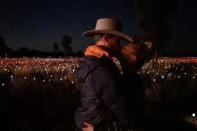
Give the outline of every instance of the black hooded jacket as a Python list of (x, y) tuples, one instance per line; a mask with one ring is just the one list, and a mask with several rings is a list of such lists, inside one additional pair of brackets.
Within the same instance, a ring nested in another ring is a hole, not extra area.
[(97, 125), (111, 121), (118, 121), (124, 125), (127, 125), (129, 120), (129, 114), (127, 101), (126, 101), (122, 85), (122, 80), (121, 75), (118, 69), (111, 59), (110, 59), (106, 57), (99, 58), (91, 56), (85, 56), (80, 62), (79, 68), (76, 69), (75, 74), (79, 81), (82, 82), (81, 93), (81, 99), (80, 104), (77, 109), (75, 113), (75, 118), (76, 124), (79, 128), (83, 127), (85, 122), (92, 123), (90, 124)]

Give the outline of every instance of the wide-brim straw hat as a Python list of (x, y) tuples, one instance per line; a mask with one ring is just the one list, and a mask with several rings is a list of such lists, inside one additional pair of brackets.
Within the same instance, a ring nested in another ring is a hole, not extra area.
[(118, 36), (125, 40), (130, 41), (128, 42), (133, 42), (133, 39), (128, 35), (122, 32), (121, 31), (121, 22), (119, 20), (112, 18), (101, 18), (97, 20), (96, 25), (94, 30), (90, 30), (83, 33), (82, 35), (86, 37), (93, 37), (97, 34), (110, 34)]

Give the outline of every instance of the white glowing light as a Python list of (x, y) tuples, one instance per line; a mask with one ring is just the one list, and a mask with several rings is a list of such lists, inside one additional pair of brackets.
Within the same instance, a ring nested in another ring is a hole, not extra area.
[(173, 73), (169, 73), (168, 76), (171, 76), (172, 74)]
[(192, 113), (192, 117), (196, 117), (196, 114), (194, 113)]
[(13, 75), (11, 75), (10, 78), (13, 79)]
[(3, 86), (5, 86), (5, 83), (0, 84)]

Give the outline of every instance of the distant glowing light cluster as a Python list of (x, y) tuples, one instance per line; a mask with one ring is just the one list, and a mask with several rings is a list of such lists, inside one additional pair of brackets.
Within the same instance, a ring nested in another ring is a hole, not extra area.
[[(5, 79), (4, 78), (0, 79), (0, 86), (2, 87), (6, 87), (9, 82), (16, 82), (17, 78), (19, 77), (23, 79), (23, 81), (38, 81), (44, 83), (42, 84), (50, 83), (54, 81), (64, 82), (65, 81), (70, 81), (73, 85), (75, 82), (73, 77), (73, 73), (78, 66), (78, 62), (80, 58), (74, 57), (67, 57), (65, 58), (59, 58), (55, 59), (49, 58), (10, 58), (0, 59), (0, 76), (7, 76), (5, 77), (10, 79), (9, 80)], [(161, 57), (157, 59), (152, 59), (150, 62), (146, 63), (138, 73), (142, 75), (146, 75), (150, 76), (153, 82), (164, 80), (183, 79), (187, 79), (196, 81), (197, 79), (197, 57), (179, 58)], [(42, 73), (42, 76), (38, 75)]]
[[(30, 80), (36, 81), (40, 81), (44, 84), (45, 83), (49, 83), (53, 81), (60, 81), (58, 82), (70, 81), (72, 85), (73, 83), (74, 85), (74, 81), (72, 77), (72, 73), (74, 72), (76, 67), (78, 67), (78, 58), (73, 57), (69, 57), (65, 58), (60, 58), (56, 59), (46, 58), (48, 59), (40, 58), (12, 58), (0, 59), (0, 76), (5, 77), (0, 80), (0, 85), (1, 87), (5, 87), (11, 82), (16, 82), (18, 78), (23, 79), (23, 83), (25, 81), (32, 81)], [(5, 78), (9, 78), (9, 80), (5, 79)], [(39, 75), (42, 74), (42, 76)]]
[(150, 62), (146, 63), (138, 73), (143, 75), (147, 75), (151, 77), (154, 83), (155, 82), (163, 80), (171, 80), (178, 79), (182, 80), (184, 79), (193, 80), (197, 80), (197, 58), (195, 57), (191, 57), (183, 58), (185, 57), (180, 58), (162, 57), (159, 58), (150, 60)]

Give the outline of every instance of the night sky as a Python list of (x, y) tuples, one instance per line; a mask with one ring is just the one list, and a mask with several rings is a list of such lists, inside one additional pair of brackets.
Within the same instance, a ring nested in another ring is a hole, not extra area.
[[(27, 47), (31, 49), (36, 49), (43, 50), (52, 51), (53, 47), (52, 44), (56, 42), (60, 44), (63, 36), (67, 34), (71, 36), (73, 40), (72, 46), (74, 51), (81, 50), (91, 41), (87, 38), (83, 38), (81, 35), (84, 31), (95, 28), (94, 27), (97, 19), (103, 17), (113, 17), (117, 18), (121, 20), (123, 25), (123, 31), (133, 36), (139, 33), (139, 25), (137, 8), (136, 3), (137, 0), (100, 0), (98, 1), (92, 0), (24, 0), (5, 0), (0, 2), (0, 36), (4, 37), (6, 41), (8, 46), (14, 49), (21, 47)], [(165, 48), (168, 52), (178, 53), (176, 54), (185, 53), (191, 53), (195, 54), (197, 50), (197, 41), (196, 37), (197, 31), (197, 19), (196, 15), (197, 5), (195, 0), (191, 0), (192, 2), (189, 0), (179, 0), (176, 10), (172, 14), (167, 22), (172, 31), (170, 41)]]

